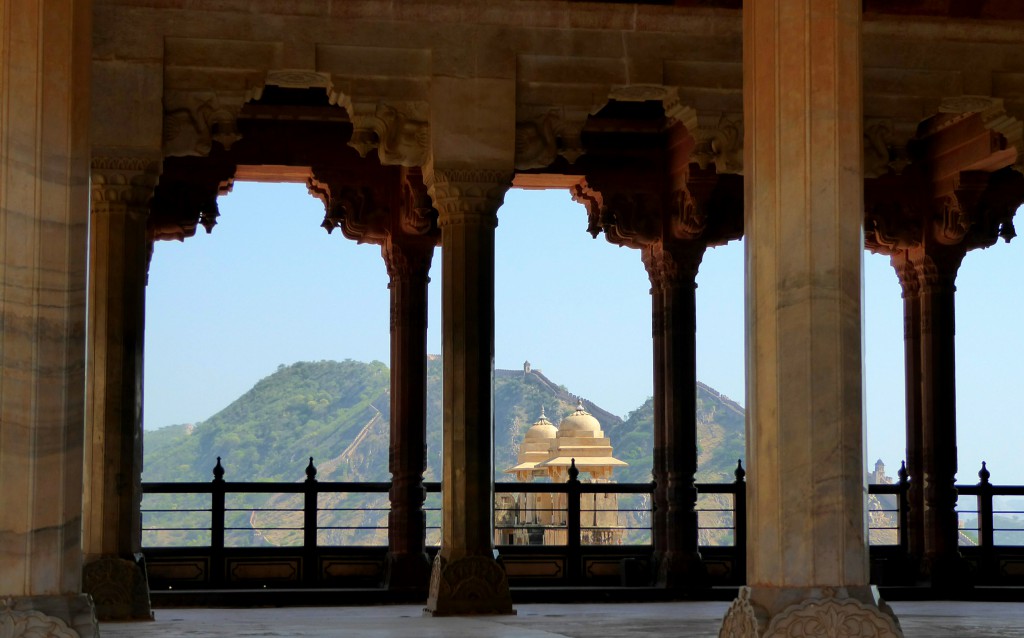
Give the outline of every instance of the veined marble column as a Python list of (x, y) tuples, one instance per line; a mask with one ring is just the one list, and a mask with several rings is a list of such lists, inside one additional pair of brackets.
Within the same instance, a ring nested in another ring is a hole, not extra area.
[(89, 200), (89, 94), (91, 3), (87, 1), (25, 2), (6, 0), (0, 3), (0, 154), (0, 348), (0, 534), (0, 627), (11, 623), (23, 631), (42, 635), (91, 637), (98, 635), (92, 602), (82, 592), (82, 471), (83, 467), (86, 267)]
[(654, 321), (661, 331), (654, 344), (662, 350), (655, 359), (661, 362), (655, 373), (655, 397), (662, 404), (663, 418), (656, 420), (655, 446), (659, 451), (660, 467), (655, 468), (655, 481), (663, 487), (664, 531), (661, 546), (656, 548), (658, 559), (658, 584), (671, 589), (696, 589), (706, 585), (706, 571), (700, 557), (698, 545), (695, 476), (697, 469), (696, 395), (696, 274), (705, 249), (702, 241), (685, 242), (663, 241), (643, 249), (643, 258), (649, 272), (657, 272), (659, 302), (654, 306), (662, 315)]
[(746, 637), (839, 634), (850, 636), (903, 636), (898, 624), (869, 583), (865, 480), (863, 454), (861, 297), (863, 195), (860, 27), (860, 0), (747, 0), (744, 4), (744, 66), (746, 286), (748, 503), (748, 582), (726, 614), (720, 635)]
[(389, 466), (392, 474), (390, 497), (391, 508), (388, 519), (388, 588), (422, 590), (427, 586), (430, 574), (430, 564), (425, 548), (425, 514), (423, 509), (426, 493), (423, 483), (423, 474), (426, 468), (426, 361), (427, 297), (428, 275), (434, 247), (430, 238), (402, 241), (389, 236), (382, 248), (390, 279), (391, 319), (391, 421)]
[(152, 619), (149, 592), (141, 551), (141, 506), (143, 370), (146, 276), (148, 261), (146, 226), (150, 200), (159, 175), (160, 158), (98, 156), (93, 159), (89, 262), (89, 311), (86, 392), (85, 516), (83, 522), (85, 564), (83, 589), (93, 597), (100, 620)]
[(433, 615), (512, 614), (512, 604), (505, 572), (493, 556), (493, 374), (494, 345), (494, 232), (497, 221), (496, 213), (512, 180), (507, 171), (477, 170), (455, 170), (435, 168), (424, 176), (439, 217), (442, 251), (442, 312), (443, 406), (442, 545), (432, 567), (427, 612)]

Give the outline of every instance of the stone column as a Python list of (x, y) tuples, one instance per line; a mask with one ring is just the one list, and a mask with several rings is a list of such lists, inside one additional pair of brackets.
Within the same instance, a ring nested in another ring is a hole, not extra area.
[(793, 636), (798, 635), (903, 636), (898, 624), (869, 583), (865, 481), (863, 455), (861, 296), (863, 198), (860, 28), (860, 0), (748, 0), (744, 4), (744, 63), (746, 286), (748, 504), (748, 582), (725, 616), (721, 636)]
[(53, 636), (98, 636), (92, 602), (82, 592), (82, 473), (83, 465), (86, 267), (89, 197), (89, 91), (91, 2), (66, 0), (61, 2), (3, 2), (0, 15), (0, 98), (0, 228), (0, 366), (0, 554), (0, 627), (14, 625), (16, 632)]
[(433, 169), (424, 176), (439, 217), (442, 251), (442, 318), (443, 402), (442, 543), (432, 569), (426, 612), (435, 615), (490, 614), (513, 613), (506, 574), (493, 555), (493, 404), (494, 312), (494, 231), (497, 221), (496, 213), (511, 182), (511, 175), (505, 171)]
[(85, 506), (83, 533), (85, 560), (83, 591), (92, 595), (100, 620), (152, 619), (149, 592), (141, 551), (141, 503), (143, 366), (146, 276), (148, 261), (147, 220), (150, 200), (159, 174), (160, 160), (135, 157), (98, 156), (93, 158), (89, 266), (89, 309), (86, 389)]
[(701, 561), (698, 545), (695, 476), (697, 469), (696, 394), (696, 274), (706, 246), (701, 241), (679, 242), (668, 240), (644, 249), (642, 253), (649, 272), (657, 270), (660, 317), (656, 322), (662, 333), (654, 339), (661, 351), (655, 359), (661, 363), (655, 374), (655, 396), (664, 411), (661, 419), (655, 419), (655, 446), (661, 466), (655, 468), (655, 481), (664, 487), (664, 535), (662, 547), (658, 547), (658, 585), (674, 589), (698, 589), (706, 584), (706, 571)]
[(916, 444), (920, 449), (921, 461), (919, 473), (910, 476), (918, 479), (921, 487), (923, 541), (922, 572), (931, 578), (932, 586), (942, 588), (969, 586), (969, 571), (959, 552), (958, 516), (955, 510), (957, 495), (955, 484), (957, 468), (955, 354), (955, 277), (965, 253), (957, 247), (944, 250), (939, 246), (911, 248), (908, 255), (918, 273), (920, 326), (920, 403), (922, 430)]
[(434, 247), (432, 242), (401, 241), (390, 236), (381, 247), (390, 278), (391, 328), (391, 418), (389, 466), (392, 476), (392, 486), (389, 494), (391, 507), (388, 519), (388, 585), (390, 589), (423, 590), (428, 586), (430, 565), (425, 548), (425, 514), (423, 509), (426, 493), (423, 483), (423, 474), (426, 468), (426, 409), (427, 297), (428, 275)]
[[(661, 426), (664, 422), (665, 406), (661, 390), (664, 386), (664, 316), (662, 286), (663, 274), (652, 247), (641, 250), (651, 285), (652, 315), (653, 373), (653, 454), (652, 479), (655, 485), (652, 501), (652, 541), (655, 565), (660, 566), (669, 546), (669, 529), (667, 523), (667, 483), (665, 479), (666, 467), (666, 444)], [(656, 576), (656, 581), (660, 580), (660, 570)]]
[(919, 570), (924, 550), (924, 508), (922, 476), (924, 459), (922, 449), (923, 426), (921, 412), (921, 349), (920, 334), (921, 318), (919, 292), (920, 286), (917, 271), (904, 250), (891, 256), (891, 260), (901, 285), (904, 308), (904, 346), (906, 421), (906, 467), (911, 480), (908, 496), (909, 509), (908, 518), (908, 529), (902, 531), (907, 537), (907, 545), (911, 564), (906, 567), (916, 575)]

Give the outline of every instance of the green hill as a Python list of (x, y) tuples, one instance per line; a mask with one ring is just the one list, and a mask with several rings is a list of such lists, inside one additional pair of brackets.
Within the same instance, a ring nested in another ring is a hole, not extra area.
[[(302, 481), (308, 457), (314, 457), (320, 481), (388, 481), (389, 399), (389, 372), (385, 364), (350, 361), (301, 362), (281, 367), (217, 414), (202, 423), (172, 426), (145, 432), (144, 459), (145, 481), (209, 481), (217, 456), (222, 457), (227, 481)], [(527, 365), (521, 370), (495, 370), (494, 409), (495, 481), (513, 480), (503, 470), (515, 464), (519, 440), (543, 409), (554, 424), (573, 411), (578, 397)], [(703, 384), (698, 384), (699, 482), (732, 482), (736, 459), (743, 457), (744, 422), (742, 408)], [(297, 496), (234, 495), (228, 526), (239, 528), (227, 535), (229, 544), (295, 544), (302, 541), (295, 531), (274, 532), (272, 528), (302, 527), (290, 509), (302, 508)], [(646, 482), (651, 480), (653, 437), (653, 405), (650, 399), (623, 419), (586, 400), (583, 405), (599, 420), (618, 457), (630, 465), (615, 472), (617, 482)], [(321, 497), (321, 507), (348, 511), (346, 525), (367, 525), (378, 529), (328, 531), (323, 544), (383, 543), (387, 495), (340, 494)], [(427, 481), (440, 479), (442, 414), (440, 357), (428, 358)], [(147, 495), (144, 508), (173, 509), (175, 514), (148, 515), (147, 526), (202, 527), (199, 514), (179, 514), (182, 510), (207, 508), (201, 496), (183, 500)], [(202, 536), (190, 531), (147, 533), (146, 545), (203, 543)], [(262, 512), (258, 508), (277, 508), (280, 512)]]

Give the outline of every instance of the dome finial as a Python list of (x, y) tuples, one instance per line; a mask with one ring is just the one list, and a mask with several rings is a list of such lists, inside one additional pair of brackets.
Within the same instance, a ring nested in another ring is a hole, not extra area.
[(545, 406), (542, 405), (540, 415), (540, 419), (545, 419), (547, 418), (545, 414)]
[(578, 412), (581, 411), (585, 411), (585, 410), (582, 397), (578, 397), (578, 403), (576, 409)]

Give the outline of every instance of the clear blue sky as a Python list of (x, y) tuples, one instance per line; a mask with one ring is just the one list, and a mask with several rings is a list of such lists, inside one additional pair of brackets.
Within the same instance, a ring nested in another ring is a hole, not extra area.
[[(237, 183), (232, 193), (220, 200), (221, 219), (211, 236), (201, 232), (184, 242), (158, 242), (150, 269), (147, 305), (145, 422), (147, 429), (207, 419), (284, 363), (324, 359), (389, 360), (387, 277), (378, 246), (357, 244), (320, 228), (324, 207), (301, 186)], [(496, 368), (518, 369), (526, 359), (556, 382), (621, 416), (640, 406), (652, 394), (649, 284), (638, 253), (588, 236), (584, 208), (572, 202), (566, 191), (513, 191), (500, 211), (496, 240)], [(968, 254), (957, 282), (957, 363), (960, 483), (974, 484), (981, 460), (988, 460), (993, 482), (1024, 484), (1024, 469), (1017, 459), (1024, 445), (1015, 398), (1024, 369), (1024, 342), (1019, 319), (1024, 313), (1019, 283), (1024, 275), (1024, 255), (1018, 242)], [(899, 285), (886, 257), (865, 254), (865, 394), (868, 437), (866, 464), (881, 457), (893, 475), (904, 455), (902, 309)], [(698, 378), (742, 404), (744, 399), (742, 243), (708, 250), (698, 278)], [(435, 253), (429, 302), (428, 350), (440, 353), (440, 252)]]

